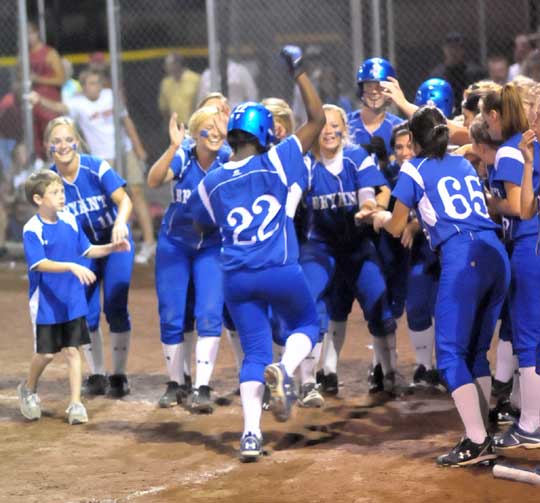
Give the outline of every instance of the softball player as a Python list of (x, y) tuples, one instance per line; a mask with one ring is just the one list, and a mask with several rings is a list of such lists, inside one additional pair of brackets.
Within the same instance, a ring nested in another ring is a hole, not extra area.
[(491, 380), (487, 352), (509, 283), (509, 264), (507, 255), (495, 232), (497, 226), (489, 217), (480, 182), (474, 169), (463, 157), (446, 155), (449, 133), (444, 116), (436, 107), (426, 106), (416, 111), (409, 123), (416, 157), (402, 166), (400, 177), (393, 192), (396, 201), (393, 213), (379, 212), (372, 218), (375, 231), (383, 228), (396, 237), (400, 236), (407, 224), (411, 207), (416, 209), (419, 220), (429, 236), (431, 246), (440, 251), (441, 274), (435, 312), (437, 365), (448, 386), (466, 430), (466, 436), (447, 454), (438, 457), (437, 463), (443, 466), (463, 466), (487, 462), (496, 458), (493, 441), (485, 429), (491, 386)]
[[(282, 53), (301, 90), (308, 114), (308, 120), (295, 134), (273, 147), (273, 120), (270, 111), (260, 104), (249, 102), (236, 106), (229, 119), (227, 139), (234, 152), (235, 160), (209, 173), (202, 181), (190, 201), (194, 218), (203, 227), (219, 226), (222, 239), (222, 264), (224, 271), (224, 295), (229, 310), (239, 334), (245, 356), (240, 374), (240, 389), (244, 415), (244, 431), (239, 451), (244, 459), (256, 459), (262, 452), (260, 421), (264, 381), (272, 391), (272, 410), (277, 420), (284, 421), (289, 417), (291, 405), (294, 398), (292, 376), (300, 363), (310, 352), (318, 337), (316, 308), (298, 261), (298, 246), (291, 217), (286, 210), (289, 182), (300, 176), (305, 169), (303, 155), (310, 147), (324, 124), (324, 113), (318, 96), (302, 67), (301, 50), (295, 46), (286, 46)], [(272, 364), (272, 338), (268, 307), (285, 321), (289, 334), (281, 362)]]
[(131, 250), (127, 253), (114, 253), (107, 257), (96, 259), (84, 259), (85, 265), (95, 273), (97, 281), (85, 288), (90, 312), (87, 317), (91, 343), (88, 347), (84, 347), (86, 357), (92, 372), (86, 384), (86, 391), (90, 394), (105, 394), (107, 387), (104, 368), (102, 335), (99, 326), (101, 285), (103, 289), (103, 309), (110, 329), (113, 363), (113, 374), (108, 377), (108, 394), (119, 399), (130, 392), (126, 371), (126, 367), (131, 335), (131, 325), (127, 307), (129, 286), (132, 274), (134, 247), (127, 222), (131, 213), (132, 204), (124, 188), (126, 183), (111, 167), (106, 161), (96, 157), (78, 153), (80, 138), (71, 119), (63, 116), (50, 121), (44, 133), (44, 140), (54, 164), (50, 167), (61, 175), (65, 187), (66, 208), (76, 216), (80, 225), (92, 244), (116, 243), (124, 239), (130, 239)]
[[(534, 213), (525, 215), (521, 219), (521, 189), (524, 161), (523, 155), (518, 147), (524, 131), (528, 129), (528, 121), (517, 89), (511, 84), (506, 84), (500, 91), (487, 94), (481, 101), (480, 108), (491, 138), (502, 143), (497, 151), (494, 168), (489, 176), (491, 193), (490, 208), (503, 216), (504, 239), (512, 246), (511, 261), (512, 283), (509, 295), (509, 304), (514, 350), (518, 357), (521, 398), (521, 413), (519, 422), (510, 426), (508, 430), (495, 438), (496, 447), (503, 449), (521, 447), (540, 448), (540, 376), (535, 373), (536, 349), (540, 340), (540, 314), (534, 301), (536, 291), (540, 282), (540, 258), (537, 254), (539, 223)], [(537, 194), (539, 184), (538, 167), (534, 167), (531, 185)], [(538, 147), (534, 147), (534, 165), (540, 161)]]
[(159, 236), (156, 259), (156, 287), (159, 305), (161, 341), (169, 375), (166, 391), (159, 401), (159, 406), (168, 407), (181, 402), (187, 397), (184, 373), (183, 335), (189, 280), (193, 281), (195, 300), (194, 310), (198, 336), (196, 347), (196, 375), (195, 386), (187, 402), (188, 407), (192, 412), (213, 413), (209, 383), (217, 356), (221, 334), (223, 303), (223, 290), (215, 285), (221, 285), (221, 268), (219, 264), (220, 239), (217, 232), (203, 233), (196, 232), (193, 226), (191, 211), (187, 203), (191, 194), (206, 174), (228, 159), (230, 150), (223, 147), (223, 137), (219, 110), (213, 106), (199, 108), (191, 117), (188, 128), (195, 145), (191, 147), (180, 147), (184, 139), (184, 126), (178, 127), (175, 114), (171, 118), (169, 124), (170, 146), (154, 164), (148, 174), (148, 183), (151, 188), (171, 181), (172, 201), (163, 219)]

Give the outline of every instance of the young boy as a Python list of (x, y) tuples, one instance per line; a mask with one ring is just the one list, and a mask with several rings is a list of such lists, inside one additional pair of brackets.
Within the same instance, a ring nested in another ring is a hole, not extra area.
[(52, 361), (54, 354), (63, 351), (68, 363), (71, 394), (69, 407), (66, 411), (69, 424), (79, 424), (88, 422), (87, 412), (80, 399), (82, 374), (79, 346), (90, 342), (85, 316), (89, 312), (83, 287), (96, 281), (95, 273), (76, 262), (82, 256), (97, 258), (119, 251), (129, 251), (131, 245), (125, 240), (115, 244), (91, 245), (86, 236), (79, 228), (75, 217), (67, 211), (63, 211), (65, 203), (64, 187), (61, 177), (51, 170), (45, 169), (33, 173), (25, 183), (25, 191), (28, 201), (38, 207), (38, 212), (23, 227), (23, 241), (25, 254), (29, 269), (30, 312), (35, 334), (35, 353), (31, 361), (28, 378), (17, 387), (21, 412), (28, 420), (38, 420), (41, 416), (40, 400), (36, 392), (38, 380), (46, 366)]

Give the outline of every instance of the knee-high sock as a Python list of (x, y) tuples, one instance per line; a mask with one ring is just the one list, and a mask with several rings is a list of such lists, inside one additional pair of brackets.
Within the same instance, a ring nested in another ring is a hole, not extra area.
[(470, 383), (459, 387), (451, 394), (466, 431), (466, 436), (475, 443), (482, 443), (487, 435), (481, 410), (478, 392), (475, 384)]
[(510, 396), (510, 401), (512, 406), (521, 409), (521, 401), (520, 380), (521, 378), (519, 370), (519, 366), (516, 355), (514, 359), (515, 368), (513, 376), (513, 383), (512, 390)]
[(300, 375), (300, 380), (301, 384), (312, 383), (316, 383), (315, 374), (315, 370), (320, 358), (322, 346), (322, 343), (317, 343), (312, 350), (305, 359), (301, 362), (299, 367)]
[(241, 345), (240, 339), (237, 331), (230, 330), (226, 330), (226, 331), (230, 344), (236, 363), (238, 371), (240, 371), (244, 355)]
[(218, 352), (220, 341), (220, 337), (204, 337), (198, 336), (196, 347), (196, 366), (195, 387), (208, 386), (215, 364)]
[(162, 344), (163, 351), (170, 381), (173, 381), (180, 385), (185, 383), (183, 367), (184, 361), (184, 350), (183, 343), (173, 344)]
[(337, 373), (337, 366), (340, 354), (345, 340), (347, 321), (334, 321), (330, 320), (328, 327), (328, 331), (325, 335), (323, 343), (322, 356), (322, 367), (325, 374)]
[(385, 336), (384, 338), (386, 342), (390, 359), (391, 369), (395, 371), (397, 370), (397, 355), (396, 334), (392, 333)]
[(125, 374), (126, 372), (127, 360), (129, 351), (131, 335), (131, 331), (127, 331), (123, 332), (110, 332), (111, 345), (112, 349), (113, 370), (113, 374)]
[(393, 369), (392, 364), (392, 360), (387, 342), (386, 337), (372, 337), (373, 342), (374, 358), (374, 364), (380, 363), (382, 368), (383, 374), (387, 374), (389, 372)]
[(105, 373), (103, 353), (103, 336), (99, 326), (97, 330), (89, 332), (91, 343), (83, 346), (82, 348), (87, 362), (89, 366), (91, 374), (99, 374), (104, 375)]
[(480, 407), (486, 429), (488, 425), (489, 413), (489, 406), (491, 394), (491, 376), (484, 376), (486, 377), (481, 377), (474, 380), (474, 383), (476, 386), (478, 394)]
[(285, 349), (281, 362), (285, 368), (288, 375), (292, 377), (298, 366), (308, 355), (312, 349), (312, 343), (309, 337), (303, 333), (293, 333), (288, 338), (286, 342)]
[(540, 376), (535, 371), (534, 367), (519, 368), (520, 376), (521, 398), (521, 413), (519, 421), (519, 426), (524, 430), (528, 432), (534, 432), (540, 425)]
[(191, 371), (191, 367), (193, 346), (194, 332), (190, 331), (184, 333), (184, 356), (183, 371), (185, 375), (191, 376), (192, 372)]
[(433, 366), (434, 334), (434, 325), (422, 331), (414, 331), (409, 329), (409, 333), (410, 339), (415, 351), (416, 365), (424, 365), (426, 369), (430, 370)]
[(257, 381), (248, 381), (240, 384), (240, 392), (244, 418), (244, 434), (251, 432), (252, 434), (261, 435), (260, 424), (262, 409), (262, 401), (264, 389), (264, 384)]
[(499, 340), (498, 343), (496, 357), (496, 364), (495, 379), (502, 382), (508, 382), (512, 378), (514, 371), (514, 361), (512, 343), (508, 341)]

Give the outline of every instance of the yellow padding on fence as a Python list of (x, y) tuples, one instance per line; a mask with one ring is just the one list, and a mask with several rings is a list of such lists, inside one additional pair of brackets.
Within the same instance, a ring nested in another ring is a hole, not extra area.
[[(122, 61), (129, 62), (163, 58), (171, 52), (178, 52), (186, 58), (204, 57), (208, 56), (208, 47), (164, 47), (162, 48), (156, 48), (136, 50), (126, 51), (122, 51), (121, 56)], [(88, 63), (91, 53), (78, 53), (74, 54), (63, 54), (61, 55), (74, 64), (83, 64)], [(8, 67), (15, 66), (17, 58), (13, 56), (7, 56), (5, 57), (0, 57), (0, 67)], [(109, 56), (108, 53), (105, 53), (107, 60)]]

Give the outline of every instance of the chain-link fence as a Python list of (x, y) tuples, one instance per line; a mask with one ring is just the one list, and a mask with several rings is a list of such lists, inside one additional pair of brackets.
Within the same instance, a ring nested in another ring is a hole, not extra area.
[[(476, 70), (475, 77), (487, 76), (486, 63), (491, 54), (500, 54), (513, 61), (513, 40), (517, 33), (535, 34), (539, 22), (540, 0), (532, 0), (475, 0), (312, 0), (275, 0), (271, 3), (260, 0), (87, 0), (26, 0), (29, 19), (39, 20), (47, 42), (73, 64), (75, 78), (86, 67), (93, 53), (100, 52), (92, 59), (109, 61), (109, 46), (107, 6), (114, 2), (117, 39), (122, 52), (119, 61), (120, 89), (128, 109), (152, 162), (157, 158), (167, 142), (167, 108), (158, 105), (167, 55), (175, 52), (183, 57), (183, 66), (200, 75), (209, 66), (217, 70), (217, 75), (203, 76), (203, 88), (197, 96), (213, 88), (211, 82), (218, 82), (218, 88), (230, 97), (233, 105), (240, 100), (279, 96), (291, 102), (298, 117), (302, 118), (302, 106), (297, 107), (293, 84), (279, 61), (278, 53), (282, 45), (291, 43), (303, 46), (307, 65), (324, 101), (338, 103), (349, 109), (357, 108), (355, 74), (362, 59), (381, 55), (392, 62), (407, 96), (411, 99), (417, 87), (443, 60), (443, 48), (449, 32), (459, 32), (465, 60)], [(9, 172), (9, 158), (14, 142), (24, 140), (22, 107), (16, 98), (20, 83), (16, 70), (19, 33), (18, 6), (24, 0), (3, 0), (0, 4), (0, 94), (2, 98), (0, 126), (0, 154), (4, 173)]]

